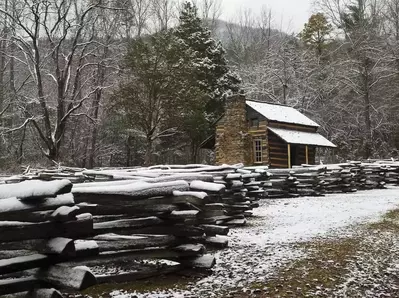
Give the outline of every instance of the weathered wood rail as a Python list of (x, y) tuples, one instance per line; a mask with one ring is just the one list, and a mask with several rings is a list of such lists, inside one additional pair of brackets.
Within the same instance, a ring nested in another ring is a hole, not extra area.
[(254, 208), (259, 207), (259, 199), (267, 199), (306, 196), (322, 196), (327, 193), (340, 192), (350, 192), (375, 188), (383, 188), (388, 184), (399, 185), (399, 161), (375, 161), (371, 162), (351, 162), (333, 165), (305, 166), (289, 169), (245, 168), (241, 165), (231, 166), (213, 166), (197, 165), (87, 170), (66, 168), (55, 170), (30, 170), (21, 175), (4, 178), (0, 183), (0, 295), (12, 294), (17, 297), (61, 297), (64, 290), (78, 291), (98, 283), (134, 281), (156, 275), (170, 273), (189, 267), (211, 268), (215, 263), (215, 258), (206, 251), (210, 248), (220, 249), (228, 246), (228, 233), (231, 226), (245, 225)]
[(231, 226), (244, 225), (251, 209), (258, 206), (258, 201), (262, 193), (254, 180), (258, 176), (237, 166), (211, 167), (198, 166), (193, 168), (165, 169), (152, 168), (139, 170), (122, 169), (73, 172), (71, 176), (85, 177), (85, 183), (72, 183), (64, 178), (69, 176), (51, 171), (55, 176), (44, 175), (48, 181), (42, 181), (43, 175), (26, 174), (7, 178), (0, 186), (0, 294), (27, 295), (45, 297), (62, 297), (62, 291), (78, 291), (99, 283), (131, 281), (173, 272), (186, 268), (211, 268), (215, 263), (215, 258), (206, 251), (210, 248), (225, 248), (228, 244), (228, 233)]
[(391, 161), (359, 162), (353, 160), (352, 162), (314, 166), (307, 166), (295, 167), (291, 169), (272, 169), (268, 170), (269, 175), (266, 180), (262, 177), (256, 180), (263, 182), (261, 185), (265, 192), (265, 197), (270, 198), (280, 198), (304, 196), (321, 196), (325, 194), (341, 192), (346, 193), (351, 192), (355, 192), (359, 190), (376, 189), (384, 188), (388, 185), (399, 185), (399, 162)]

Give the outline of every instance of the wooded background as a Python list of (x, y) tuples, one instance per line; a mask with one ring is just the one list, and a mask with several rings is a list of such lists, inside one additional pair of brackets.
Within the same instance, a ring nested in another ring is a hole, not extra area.
[(167, 0), (6, 0), (0, 4), (0, 170), (10, 170), (22, 164), (43, 165), (58, 163), (82, 167), (150, 165), (156, 163), (179, 163), (212, 161), (212, 154), (198, 154), (199, 145), (212, 131), (212, 125), (223, 112), (223, 104), (230, 94), (241, 92), (251, 99), (287, 104), (300, 110), (322, 126), (319, 131), (339, 147), (335, 151), (319, 152), (319, 159), (333, 162), (349, 159), (398, 157), (399, 143), (399, 0), (317, 0), (313, 14), (300, 33), (283, 32), (267, 7), (257, 13), (241, 9), (230, 22), (221, 21), (221, 0), (201, 0), (190, 2)]

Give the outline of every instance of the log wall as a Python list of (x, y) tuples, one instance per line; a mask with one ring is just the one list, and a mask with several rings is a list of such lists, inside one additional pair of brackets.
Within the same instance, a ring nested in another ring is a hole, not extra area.
[[(269, 146), (268, 137), (267, 124), (268, 124), (267, 120), (260, 120), (258, 126), (256, 127), (252, 126), (252, 128), (250, 125), (248, 132), (250, 134), (251, 138), (251, 145), (247, 150), (251, 152), (250, 164), (253, 165), (269, 165), (270, 160), (269, 159)], [(255, 162), (255, 140), (258, 140), (256, 139), (260, 139), (262, 143), (262, 162)]]
[(275, 134), (273, 132), (269, 131), (268, 135), (269, 153), (269, 162), (271, 167), (274, 168), (287, 168), (288, 166), (288, 150), (287, 143), (285, 142)]

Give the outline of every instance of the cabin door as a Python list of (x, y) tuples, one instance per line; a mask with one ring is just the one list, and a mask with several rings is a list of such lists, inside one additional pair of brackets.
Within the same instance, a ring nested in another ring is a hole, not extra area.
[(290, 147), (290, 152), (291, 162), (290, 167), (292, 167), (294, 165), (298, 165), (298, 146), (291, 144)]

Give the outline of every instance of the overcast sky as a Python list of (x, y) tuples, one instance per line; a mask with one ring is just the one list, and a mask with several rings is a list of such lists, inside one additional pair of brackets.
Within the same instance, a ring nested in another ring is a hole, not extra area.
[(240, 9), (251, 9), (253, 13), (259, 12), (262, 7), (266, 7), (272, 10), (274, 15), (273, 19), (274, 27), (278, 29), (282, 29), (289, 32), (289, 33), (293, 31), (298, 32), (302, 29), (304, 24), (308, 19), (312, 13), (312, 9), (311, 5), (313, 1), (311, 0), (223, 0), (222, 4), (223, 12), (221, 18), (228, 21), (237, 14)]

